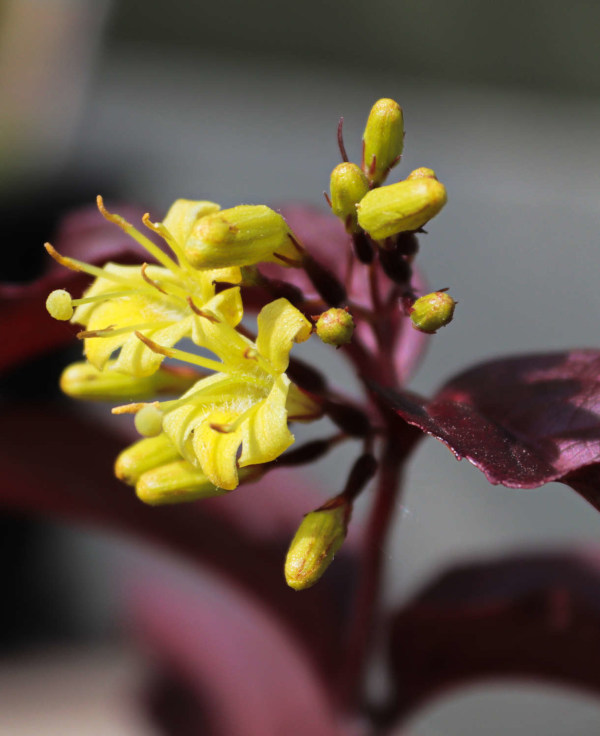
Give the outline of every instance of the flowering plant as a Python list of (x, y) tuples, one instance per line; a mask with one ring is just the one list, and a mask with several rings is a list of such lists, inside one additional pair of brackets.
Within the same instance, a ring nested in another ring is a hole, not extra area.
[[(597, 615), (598, 565), (591, 557), (530, 557), (447, 574), (424, 591), (414, 602), (384, 618), (380, 608), (383, 549), (399, 496), (402, 471), (420, 439), (428, 433), (481, 470), (492, 483), (527, 489), (555, 480), (567, 484), (600, 509), (600, 351), (584, 350), (500, 359), (477, 366), (453, 378), (430, 400), (405, 389), (429, 336), (452, 322), (456, 303), (444, 288), (428, 294), (414, 265), (423, 228), (446, 204), (446, 190), (432, 169), (421, 167), (393, 185), (384, 183), (403, 155), (403, 110), (391, 99), (376, 102), (366, 122), (361, 165), (349, 162), (339, 124), (338, 141), (343, 161), (331, 174), (328, 201), (337, 220), (300, 208), (279, 213), (261, 204), (223, 209), (208, 201), (177, 200), (160, 223), (143, 216), (147, 236), (98, 200), (98, 207), (114, 234), (74, 219), (47, 251), (60, 264), (32, 287), (3, 286), (3, 319), (13, 342), (6, 364), (66, 340), (71, 331), (49, 327), (43, 338), (17, 327), (39, 322), (43, 295), (52, 318), (79, 325), (86, 359), (64, 369), (60, 386), (70, 397), (119, 401), (114, 414), (132, 414), (140, 439), (117, 453), (115, 476), (136, 489), (131, 495), (106, 477), (105, 458), (90, 448), (115, 444), (99, 426), (81, 430), (81, 416), (64, 423), (58, 437), (51, 431), (56, 415), (36, 419), (39, 462), (50, 469), (41, 488), (32, 469), (23, 470), (19, 446), (31, 423), (27, 411), (7, 412), (12, 434), (3, 450), (10, 483), (2, 494), (3, 502), (102, 521), (149, 536), (214, 567), (232, 583), (255, 632), (246, 631), (230, 592), (212, 596), (211, 605), (176, 590), (158, 598), (150, 585), (138, 591), (138, 623), (183, 684), (197, 696), (213, 695), (202, 711), (212, 734), (353, 733), (393, 728), (432, 693), (457, 682), (494, 674), (526, 674), (560, 679), (597, 689), (600, 681), (586, 655), (600, 648), (598, 634), (579, 625)], [(343, 440), (356, 443), (356, 458), (330, 497), (314, 499), (289, 469), (322, 458)], [(350, 398), (315, 366), (298, 359), (294, 345), (318, 338), (350, 362), (364, 390), (361, 399)], [(371, 701), (364, 684), (378, 622), (386, 620), (382, 645), (391, 686), (389, 700)], [(361, 544), (344, 545), (356, 497), (374, 493)], [(168, 689), (155, 692), (155, 714), (169, 733), (189, 733), (178, 721)], [(324, 416), (336, 427), (334, 433), (294, 446), (293, 424), (315, 422)], [(230, 637), (244, 653), (235, 676), (218, 659)], [(68, 471), (56, 461), (64, 444), (78, 449)], [(73, 472), (81, 470), (86, 492), (73, 493)], [(214, 648), (196, 641), (204, 629), (213, 632)], [(88, 276), (94, 277), (80, 298), (70, 295)], [(561, 624), (545, 628), (545, 604)], [(191, 513), (167, 506), (201, 500)], [(257, 313), (255, 331), (242, 321), (245, 313)], [(282, 532), (289, 542), (284, 565), (279, 544)]]

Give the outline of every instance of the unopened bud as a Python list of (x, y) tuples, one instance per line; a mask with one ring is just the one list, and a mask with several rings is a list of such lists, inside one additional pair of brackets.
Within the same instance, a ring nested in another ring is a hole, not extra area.
[(109, 361), (101, 371), (86, 361), (70, 364), (63, 372), (60, 379), (60, 386), (63, 392), (73, 398), (92, 400), (128, 400), (152, 398), (158, 394), (170, 393), (174, 394), (184, 392), (198, 380), (198, 374), (194, 371), (171, 367), (163, 367), (150, 376), (137, 377), (111, 370), (117, 361)]
[(261, 262), (274, 262), (285, 266), (300, 265), (301, 256), (285, 220), (281, 215), (264, 205), (241, 205), (236, 207), (218, 212), (201, 218), (195, 223), (184, 245), (184, 251), (192, 266), (199, 269), (249, 265)]
[(363, 168), (369, 180), (376, 184), (381, 184), (385, 179), (389, 171), (399, 160), (403, 151), (404, 132), (403, 115), (401, 107), (393, 99), (383, 98), (376, 102), (369, 115), (363, 136)]
[(351, 506), (338, 497), (330, 507), (325, 506), (305, 516), (290, 545), (285, 562), (285, 577), (288, 585), (297, 590), (302, 590), (310, 587), (316, 583), (326, 570), (345, 539)]
[(181, 455), (164, 433), (154, 437), (141, 440), (122, 451), (115, 462), (115, 476), (129, 485), (135, 485), (140, 477), (145, 473), (155, 468), (181, 459)]
[(414, 302), (410, 313), (410, 317), (415, 328), (422, 332), (430, 334), (434, 334), (439, 328), (449, 324), (452, 320), (456, 303), (450, 295), (443, 291), (439, 291), (421, 297)]
[(354, 324), (352, 316), (349, 312), (344, 309), (338, 308), (331, 308), (320, 315), (316, 323), (316, 332), (319, 338), (325, 343), (338, 347), (351, 341), (354, 330)]
[(209, 201), (195, 201), (183, 199), (178, 199), (171, 206), (167, 214), (162, 223), (177, 242), (183, 244), (189, 237), (194, 226), (200, 218), (213, 214), (219, 211), (221, 207), (217, 204)]
[(149, 437), (154, 437), (159, 435), (162, 431), (163, 412), (158, 407), (151, 404), (147, 404), (136, 413), (134, 422), (137, 430), (142, 436)]
[(335, 274), (316, 260), (310, 254), (305, 253), (303, 259), (302, 265), (316, 290), (325, 302), (334, 308), (347, 300), (347, 293), (345, 287)]
[(59, 289), (51, 292), (47, 298), (46, 303), (47, 310), (52, 317), (57, 320), (64, 321), (70, 320), (74, 312), (71, 296), (66, 290)]
[(209, 481), (204, 473), (185, 460), (177, 460), (177, 461), (162, 465), (143, 473), (136, 483), (136, 494), (140, 500), (150, 505), (159, 505), (193, 501), (222, 495), (228, 491), (217, 487)]
[(356, 206), (369, 190), (369, 183), (365, 175), (356, 164), (346, 162), (338, 165), (331, 173), (330, 186), (332, 211), (343, 222), (347, 232), (354, 233), (359, 231), (357, 220)]
[(382, 240), (402, 232), (417, 230), (438, 214), (447, 201), (446, 189), (436, 178), (423, 176), (409, 179), (370, 191), (357, 206), (359, 224), (374, 240)]

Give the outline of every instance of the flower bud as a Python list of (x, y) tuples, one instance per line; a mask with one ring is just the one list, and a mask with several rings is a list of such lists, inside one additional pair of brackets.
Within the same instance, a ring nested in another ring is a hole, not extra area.
[(410, 317), (415, 328), (424, 333), (433, 334), (440, 328), (450, 323), (453, 317), (456, 302), (449, 294), (443, 291), (439, 291), (421, 297), (414, 302), (410, 313)]
[(138, 441), (121, 452), (115, 463), (115, 476), (129, 485), (135, 485), (140, 477), (145, 473), (155, 468), (181, 459), (181, 456), (166, 434), (162, 433), (156, 437), (149, 438)]
[(316, 331), (319, 338), (325, 343), (338, 347), (351, 341), (354, 330), (354, 324), (352, 316), (349, 312), (344, 309), (338, 308), (331, 308), (320, 315), (316, 324)]
[(184, 246), (184, 251), (192, 266), (199, 269), (249, 265), (261, 262), (274, 262), (280, 265), (300, 265), (301, 256), (296, 246), (284, 218), (273, 210), (263, 205), (242, 205), (218, 212), (201, 218), (194, 224)]
[(365, 175), (355, 163), (340, 163), (332, 172), (330, 180), (331, 204), (333, 213), (343, 222), (347, 232), (354, 233), (359, 231), (357, 220), (356, 205), (365, 195), (369, 190), (369, 183)]
[(296, 533), (290, 545), (285, 562), (285, 575), (287, 584), (298, 591), (308, 588), (317, 582), (332, 561), (335, 554), (341, 546), (346, 536), (348, 522), (352, 506), (339, 497), (334, 502), (306, 515)]
[(172, 503), (187, 502), (222, 495), (228, 491), (218, 488), (208, 480), (205, 474), (185, 460), (180, 460), (156, 467), (142, 474), (136, 484), (136, 494), (140, 500), (150, 505), (160, 505)]
[(369, 115), (363, 136), (363, 169), (370, 181), (376, 184), (381, 184), (385, 179), (389, 171), (399, 160), (403, 150), (404, 130), (402, 109), (394, 100), (383, 98), (376, 102)]
[(92, 400), (141, 400), (167, 393), (175, 394), (187, 391), (198, 379), (198, 374), (194, 371), (171, 367), (161, 368), (149, 376), (137, 377), (111, 370), (117, 361), (109, 361), (101, 371), (86, 361), (73, 363), (64, 370), (60, 379), (60, 386), (63, 392), (73, 398)]
[(429, 168), (425, 167), (421, 167), (412, 171), (407, 177), (408, 180), (412, 179), (423, 178), (432, 178), (437, 179), (435, 171)]
[(418, 230), (437, 214), (445, 204), (447, 200), (445, 187), (436, 178), (423, 176), (406, 180), (370, 191), (357, 206), (359, 224), (374, 240), (382, 240), (402, 232)]
[(142, 436), (149, 437), (154, 437), (159, 435), (162, 431), (163, 412), (156, 406), (152, 404), (147, 404), (136, 413), (134, 422), (137, 430)]
[(47, 298), (46, 303), (47, 310), (52, 317), (57, 320), (64, 321), (70, 320), (74, 312), (71, 296), (66, 290), (59, 289), (51, 292)]
[(178, 243), (184, 244), (197, 221), (201, 218), (219, 211), (221, 207), (217, 204), (209, 201), (195, 201), (183, 199), (178, 199), (171, 206), (167, 214), (162, 223)]

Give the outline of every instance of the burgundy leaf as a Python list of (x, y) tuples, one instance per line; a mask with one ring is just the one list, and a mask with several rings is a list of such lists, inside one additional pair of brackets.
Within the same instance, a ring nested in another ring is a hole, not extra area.
[(132, 597), (133, 633), (149, 644), (153, 656), (162, 660), (197, 697), (209, 726), (201, 732), (211, 736), (270, 736), (312, 734), (316, 736), (339, 736), (328, 694), (304, 652), (275, 615), (267, 610), (261, 601), (225, 587), (205, 578), (200, 584), (173, 580), (156, 582), (156, 570), (142, 583), (139, 575), (127, 586)]
[(561, 481), (575, 488), (596, 508), (600, 508), (600, 487), (597, 483), (600, 458), (600, 350), (580, 350), (568, 352), (500, 359), (477, 366), (449, 381), (430, 402), (411, 393), (402, 393), (374, 387), (386, 397), (398, 414), (408, 422), (445, 443), (459, 459), (465, 457), (483, 472), (489, 481), (511, 487), (532, 488), (550, 481)]
[(323, 498), (301, 485), (289, 471), (273, 470), (261, 481), (219, 498), (181, 506), (151, 508), (139, 502), (131, 488), (117, 481), (112, 474), (112, 462), (123, 446), (101, 423), (83, 420), (81, 413), (71, 414), (56, 405), (5, 407), (0, 421), (2, 482), (0, 486), (0, 505), (11, 508), (104, 526), (133, 534), (159, 544), (211, 568), (239, 587), (249, 591), (281, 616), (310, 650), (315, 661), (326, 671), (331, 671), (339, 655), (342, 623), (353, 578), (348, 554), (339, 556), (327, 582), (299, 595), (284, 585), (283, 566), (286, 548), (302, 515), (322, 502)]
[(390, 718), (404, 717), (427, 700), (453, 687), (484, 679), (513, 677), (548, 680), (600, 693), (600, 670), (597, 665), (600, 655), (600, 568), (598, 558), (581, 554), (533, 554), (460, 567), (443, 574), (393, 617), (390, 659), (395, 681), (395, 703)]

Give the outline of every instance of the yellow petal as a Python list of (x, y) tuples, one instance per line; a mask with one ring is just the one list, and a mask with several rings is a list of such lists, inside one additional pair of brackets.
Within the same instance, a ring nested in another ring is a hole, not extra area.
[(162, 433), (156, 437), (142, 439), (122, 451), (115, 462), (115, 476), (129, 485), (135, 485), (141, 475), (161, 465), (172, 462), (182, 457), (166, 435)]
[(281, 375), (276, 380), (268, 396), (243, 424), (242, 451), (239, 461), (240, 467), (272, 461), (284, 452), (294, 441), (294, 437), (290, 432), (287, 425), (286, 401), (290, 382), (286, 375)]
[(256, 344), (259, 351), (271, 364), (276, 372), (283, 372), (287, 369), (289, 362), (289, 353), (294, 342), (303, 342), (309, 338), (312, 330), (310, 322), (286, 299), (280, 298), (266, 305), (258, 315), (258, 335)]
[[(126, 335), (121, 350), (114, 364), (114, 369), (133, 376), (140, 377), (152, 375), (159, 367), (166, 356), (153, 351), (134, 334)], [(192, 333), (193, 319), (190, 315), (164, 328), (156, 330), (143, 329), (139, 331), (163, 347), (172, 347), (180, 340)]]
[(193, 438), (193, 444), (196, 455), (199, 459), (203, 471), (209, 480), (219, 487), (228, 490), (232, 490), (236, 488), (239, 482), (237, 466), (237, 453), (242, 441), (243, 430), (240, 426), (232, 431), (227, 431), (227, 426), (234, 422), (237, 416), (234, 412), (220, 411), (215, 411), (206, 418), (195, 432)]

